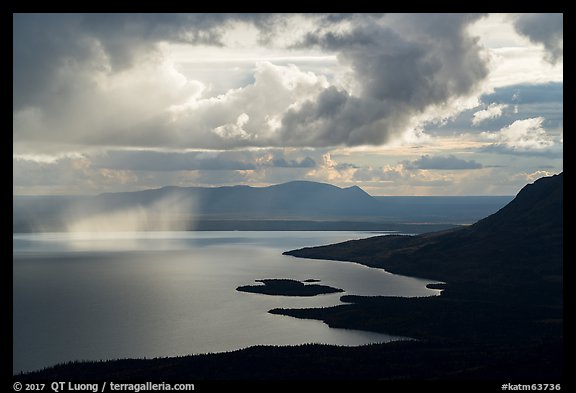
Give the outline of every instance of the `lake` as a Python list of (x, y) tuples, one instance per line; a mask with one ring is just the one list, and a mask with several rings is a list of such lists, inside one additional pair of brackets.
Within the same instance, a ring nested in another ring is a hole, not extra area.
[[(129, 232), (92, 234), (70, 233), (41, 233), (13, 234), (13, 372), (28, 371), (68, 361), (147, 357), (159, 357), (228, 351), (261, 344), (280, 345), (315, 343), (358, 345), (402, 339), (398, 337), (360, 331), (330, 328), (321, 321), (302, 320), (266, 313), (277, 307), (320, 307), (340, 304), (339, 297), (344, 294), (408, 296), (434, 296), (440, 291), (424, 288), (432, 281), (401, 276), (353, 263), (302, 259), (281, 255), (285, 250), (369, 237), (378, 234), (361, 232)], [(318, 279), (323, 284), (343, 289), (347, 292), (305, 298), (276, 296), (239, 292), (235, 288), (264, 278)]]

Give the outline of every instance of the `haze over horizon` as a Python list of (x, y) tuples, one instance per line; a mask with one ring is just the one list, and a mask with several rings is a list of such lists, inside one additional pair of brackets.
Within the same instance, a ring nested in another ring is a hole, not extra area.
[(356, 185), (372, 195), (514, 195), (528, 182), (563, 171), (563, 14), (52, 14), (13, 14), (13, 195), (95, 194), (174, 186), (214, 187), (232, 185), (266, 186), (296, 180), (318, 181), (345, 187)]

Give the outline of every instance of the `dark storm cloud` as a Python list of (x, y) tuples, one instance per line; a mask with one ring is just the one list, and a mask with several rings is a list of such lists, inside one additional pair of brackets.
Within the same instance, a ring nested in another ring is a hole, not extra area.
[(59, 68), (68, 62), (79, 64), (87, 63), (89, 58), (94, 55), (92, 47), (85, 42), (83, 37), (79, 37), (80, 21), (77, 15), (69, 14), (58, 15), (32, 14), (14, 14), (13, 19), (13, 111), (25, 106), (38, 104), (57, 92), (57, 86), (54, 86), (54, 79)]
[(315, 101), (309, 101), (299, 109), (290, 109), (283, 118), (283, 138), (293, 143), (299, 141), (316, 146), (340, 144), (353, 145), (385, 143), (392, 135), (401, 133), (413, 117), (436, 105), (442, 106), (452, 99), (471, 94), (488, 73), (488, 69), (480, 54), (480, 46), (466, 31), (466, 26), (480, 16), (461, 14), (395, 14), (390, 16), (386, 15), (381, 21), (373, 18), (353, 19), (354, 25), (349, 32), (327, 32), (319, 31), (307, 34), (300, 47), (317, 47), (337, 53), (340, 62), (349, 66), (358, 85), (358, 93), (353, 94), (347, 91), (333, 87), (326, 90)]
[[(267, 42), (287, 28), (295, 16), (279, 14), (28, 14), (14, 15), (13, 108), (16, 118), (15, 139), (125, 146), (184, 146), (192, 148), (233, 148), (249, 146), (321, 146), (383, 144), (414, 124), (414, 118), (430, 109), (449, 107), (451, 100), (471, 95), (489, 72), (477, 41), (468, 35), (466, 27), (480, 15), (454, 14), (354, 14), (301, 15), (297, 17), (313, 19), (318, 29), (307, 34), (299, 46), (307, 48), (314, 47), (337, 55), (339, 63), (349, 68), (353, 87), (329, 86), (306, 101), (293, 105), (300, 98), (285, 87), (286, 96), (293, 100), (278, 110), (281, 129), (261, 131), (254, 127), (256, 109), (247, 110), (255, 99), (237, 102), (247, 107), (226, 108), (232, 104), (213, 105), (214, 112), (230, 110), (217, 117), (223, 124), (212, 121), (201, 113), (199, 123), (172, 123), (165, 109), (186, 100), (183, 96), (168, 96), (174, 87), (150, 97), (142, 96), (122, 101), (126, 107), (116, 108), (107, 95), (115, 92), (103, 89), (110, 75), (125, 75), (161, 53), (155, 49), (160, 41), (221, 46), (223, 35), (231, 23), (244, 22), (257, 28), (260, 42)], [(229, 122), (233, 108), (235, 118), (245, 112), (250, 120), (242, 130), (237, 120)], [(256, 89), (249, 85), (235, 96), (249, 95)], [(140, 75), (142, 81), (157, 81), (161, 79)], [(160, 113), (148, 108), (138, 110), (146, 101)], [(181, 141), (182, 135), (191, 136)]]
[(120, 70), (131, 67), (138, 53), (149, 49), (159, 41), (185, 42), (197, 44), (216, 45), (221, 45), (221, 30), (214, 27), (225, 22), (225, 17), (220, 14), (205, 15), (191, 14), (86, 14), (81, 17), (82, 29), (84, 33), (97, 39), (109, 57), (113, 69)]
[(87, 14), (82, 16), (84, 30), (89, 34), (99, 39), (108, 54), (113, 58), (113, 62), (121, 67), (130, 65), (133, 60), (128, 56), (142, 46), (149, 46), (161, 41), (175, 42), (216, 46), (223, 46), (222, 36), (229, 24), (233, 22), (242, 22), (253, 25), (258, 29), (260, 42), (268, 42), (276, 32), (286, 26), (286, 18), (281, 14), (259, 13), (196, 13), (192, 14), (156, 13), (147, 13), (143, 14), (133, 13), (125, 14)]
[[(105, 60), (110, 62), (113, 69), (122, 69), (131, 65), (135, 54), (151, 44), (153, 32), (142, 23), (142, 17), (130, 24), (128, 17), (122, 14), (92, 15), (68, 14), (13, 14), (13, 109), (17, 110), (27, 106), (45, 104), (48, 100), (60, 98), (70, 92), (78, 81), (89, 83), (76, 74), (79, 70), (88, 71), (106, 68)], [(57, 84), (60, 79), (59, 72), (66, 72), (70, 82), (65, 88)], [(103, 50), (104, 60), (98, 50)], [(138, 18), (132, 14), (131, 19)]]
[(514, 24), (515, 29), (521, 34), (529, 38), (532, 42), (543, 44), (547, 52), (547, 60), (554, 64), (563, 58), (563, 13), (540, 13), (538, 14), (522, 14), (517, 17)]
[(443, 170), (458, 170), (479, 169), (483, 168), (483, 165), (473, 160), (466, 161), (458, 158), (453, 155), (445, 156), (433, 156), (425, 155), (414, 161), (405, 161), (403, 164), (406, 169), (420, 169)]
[(130, 68), (143, 55), (153, 55), (157, 44), (161, 41), (223, 46), (221, 39), (228, 22), (243, 21), (254, 25), (268, 31), (277, 17), (272, 14), (224, 14), (220, 13), (200, 14), (164, 14), (160, 13), (144, 14), (131, 13), (129, 14), (13, 14), (13, 109), (16, 110), (65, 93), (60, 87), (53, 84), (59, 72), (68, 67), (87, 70), (100, 70), (109, 66), (112, 72), (120, 71)]

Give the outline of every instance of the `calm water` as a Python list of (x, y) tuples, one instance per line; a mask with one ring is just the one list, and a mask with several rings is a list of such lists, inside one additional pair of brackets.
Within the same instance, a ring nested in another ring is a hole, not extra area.
[(342, 294), (332, 294), (306, 298), (279, 297), (237, 292), (234, 288), (265, 278), (319, 279), (324, 284), (344, 289), (347, 294), (413, 296), (430, 296), (439, 292), (424, 288), (430, 281), (400, 276), (352, 263), (302, 259), (280, 255), (284, 250), (368, 237), (375, 234), (352, 232), (154, 232), (150, 233), (112, 233), (93, 236), (78, 234), (13, 234), (13, 352), (14, 372), (32, 370), (71, 360), (89, 360), (134, 357), (160, 357), (232, 350), (259, 344), (289, 345), (313, 342), (343, 345), (357, 345), (398, 339), (391, 336), (359, 331), (329, 328), (321, 322), (267, 314), (268, 310), (277, 307), (312, 307), (337, 305)]

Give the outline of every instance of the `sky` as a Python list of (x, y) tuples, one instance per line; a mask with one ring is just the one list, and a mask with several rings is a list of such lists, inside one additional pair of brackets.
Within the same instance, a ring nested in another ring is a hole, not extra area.
[(342, 187), (359, 186), (372, 195), (514, 195), (528, 182), (563, 171), (563, 14), (224, 14), (13, 14), (13, 195), (99, 194), (104, 192), (133, 191), (171, 185), (212, 187), (234, 185), (265, 186), (295, 180), (321, 181)]

